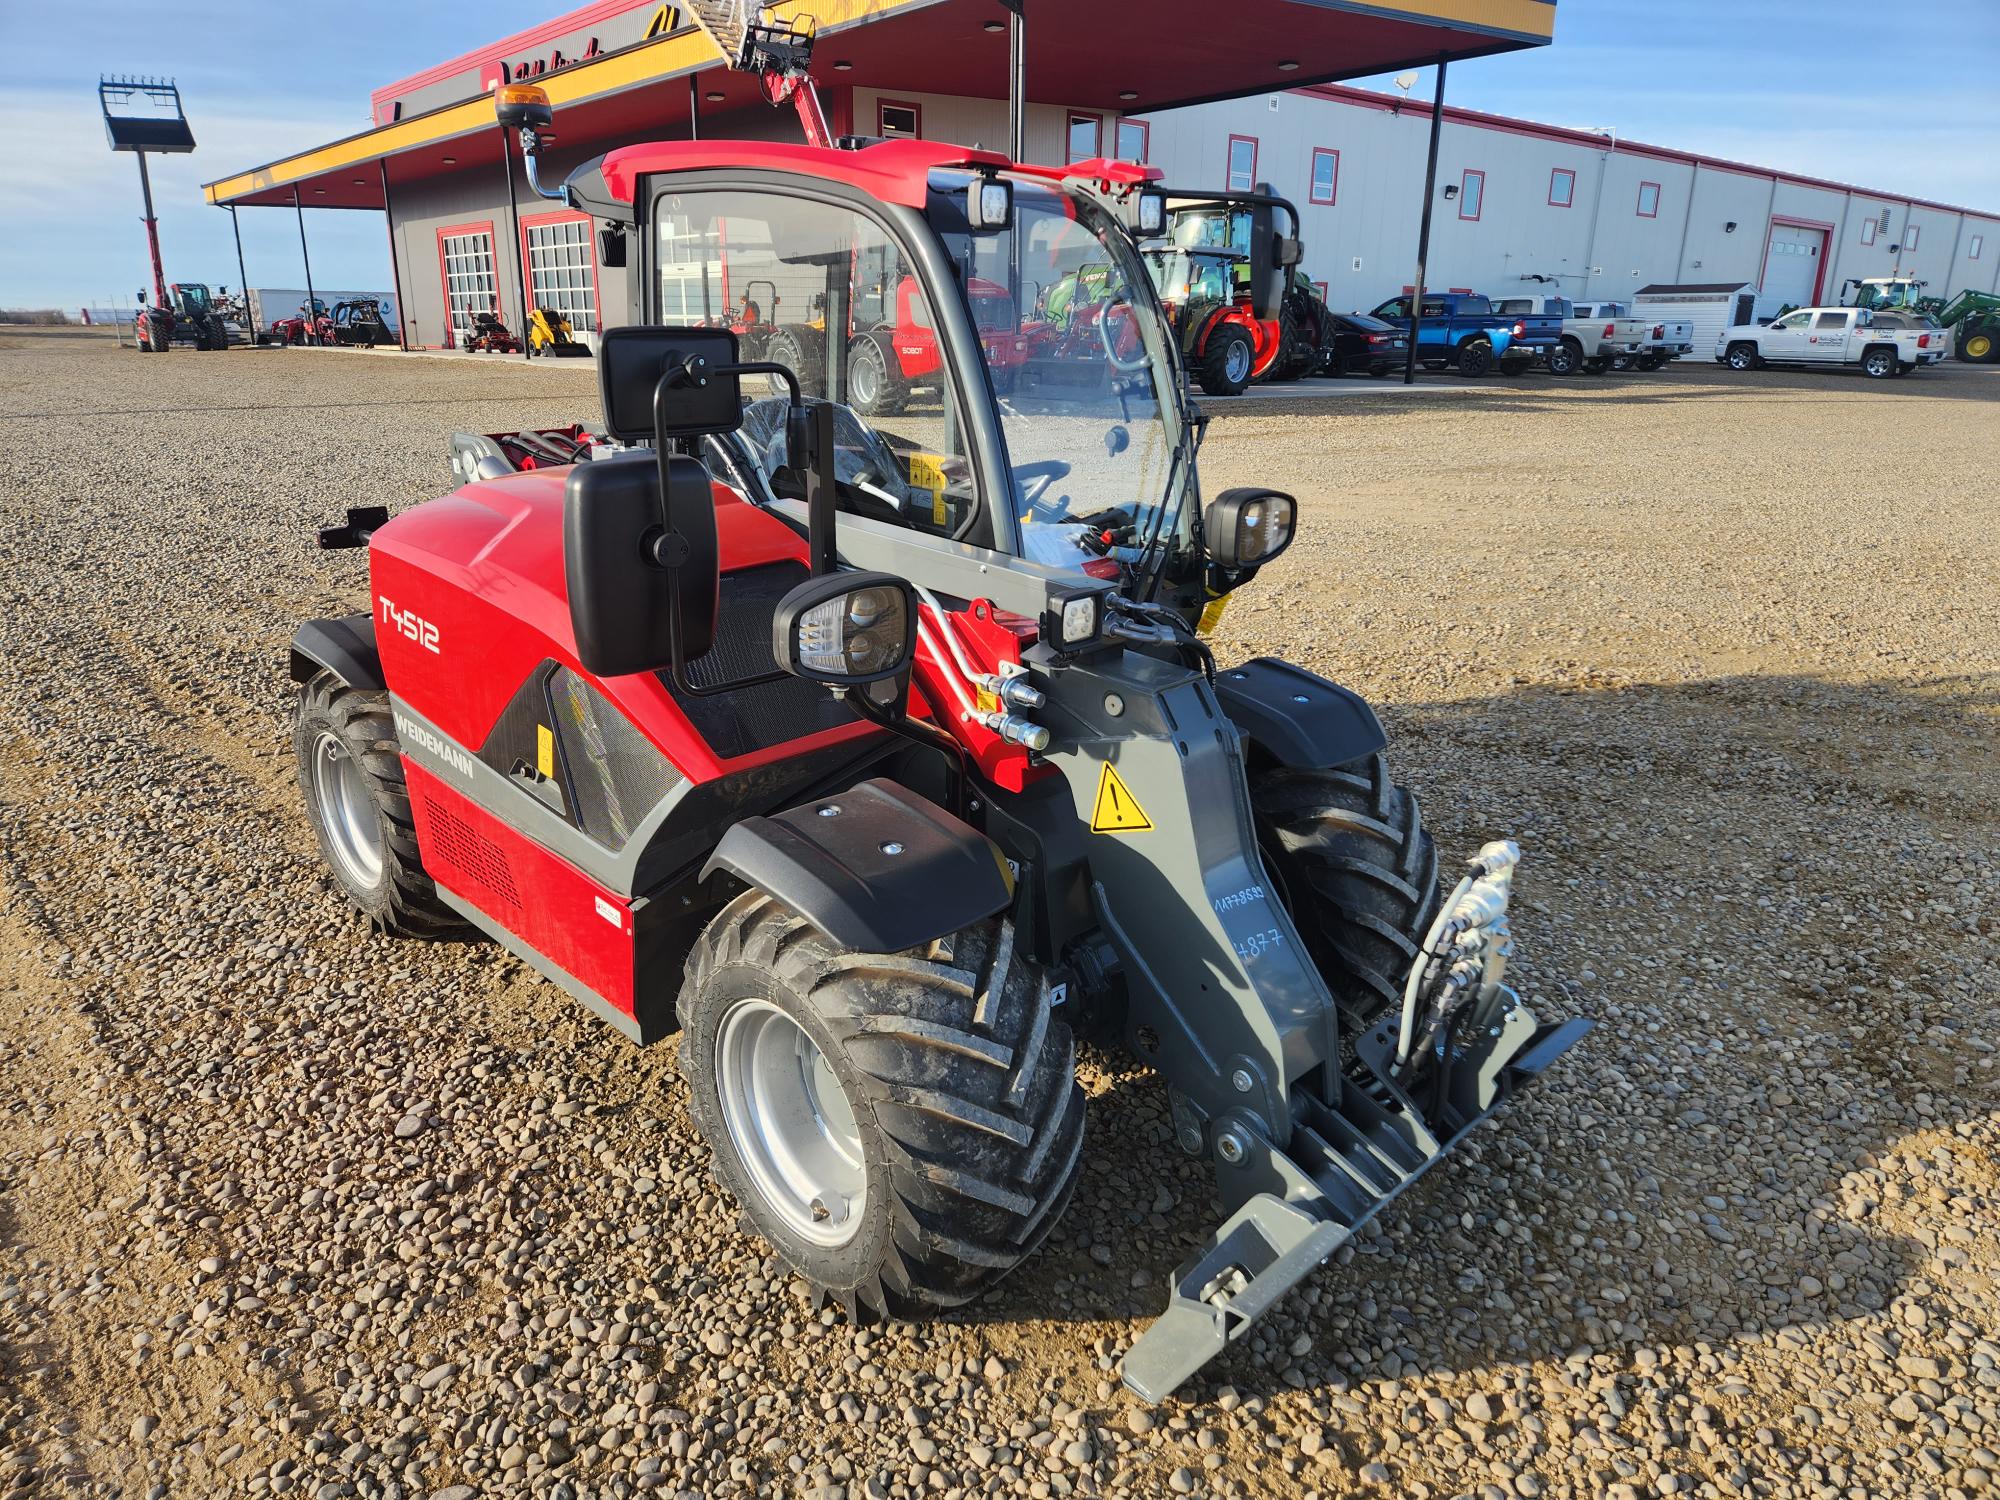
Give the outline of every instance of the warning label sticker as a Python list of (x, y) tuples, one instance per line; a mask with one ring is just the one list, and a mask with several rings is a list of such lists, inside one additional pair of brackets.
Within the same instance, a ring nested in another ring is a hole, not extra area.
[(1102, 767), (1091, 823), (1093, 833), (1113, 833), (1147, 831), (1155, 826), (1109, 762)]

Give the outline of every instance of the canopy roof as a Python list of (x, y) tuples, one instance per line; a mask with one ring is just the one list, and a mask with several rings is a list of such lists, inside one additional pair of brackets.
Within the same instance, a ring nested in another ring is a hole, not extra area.
[[(1546, 44), (1553, 38), (1556, 0), (1229, 0), (1151, 0), (1141, 9), (1127, 0), (1028, 0), (1026, 77), (1031, 101), (1130, 114)], [(814, 13), (820, 24), (813, 71), (823, 91), (854, 87), (1004, 99), (1009, 41), (996, 0), (785, 0), (776, 11)], [(307, 207), (384, 208), (383, 162), (397, 183), (483, 165), (500, 169), (501, 147), (491, 99), (480, 93), (227, 177), (205, 187), (212, 204), (290, 204), (294, 189)], [(726, 70), (712, 43), (691, 25), (535, 76), (556, 108), (558, 139), (565, 150), (687, 135), (691, 78), (699, 74), (703, 115), (764, 106), (755, 79)], [(572, 36), (614, 5), (600, 0), (496, 46), (527, 52), (544, 37)], [(476, 52), (409, 81), (477, 71)]]

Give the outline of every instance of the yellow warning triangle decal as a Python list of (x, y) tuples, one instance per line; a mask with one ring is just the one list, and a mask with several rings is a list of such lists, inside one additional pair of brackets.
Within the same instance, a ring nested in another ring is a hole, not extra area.
[(1102, 767), (1091, 824), (1093, 833), (1135, 832), (1152, 830), (1153, 824), (1111, 764), (1107, 762)]

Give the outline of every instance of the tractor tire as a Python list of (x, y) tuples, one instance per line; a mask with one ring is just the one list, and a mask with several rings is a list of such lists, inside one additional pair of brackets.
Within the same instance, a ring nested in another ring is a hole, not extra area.
[(1250, 335), (1240, 326), (1225, 323), (1214, 328), (1198, 360), (1197, 381), (1205, 393), (1214, 396), (1231, 396), (1241, 394), (1248, 386), (1254, 361), (1254, 351)]
[(1471, 339), (1458, 348), (1456, 358), (1456, 370), (1462, 377), (1472, 378), (1483, 376), (1492, 370), (1495, 362), (1492, 344), (1481, 339)]
[(770, 333), (764, 342), (763, 352), (756, 356), (758, 360), (782, 364), (791, 370), (798, 380), (803, 394), (809, 399), (816, 399), (826, 394), (822, 365), (815, 348), (799, 333), (788, 327)]
[(1302, 347), (1298, 320), (1288, 307), (1280, 313), (1278, 352), (1268, 372), (1267, 379), (1275, 383), (1295, 382), (1313, 366), (1313, 351)]
[(295, 711), (294, 740), (298, 772), (310, 822), (339, 891), (379, 930), (392, 936), (435, 937), (464, 930), (465, 922), (443, 903), (422, 864), (387, 693), (356, 690), (329, 671), (321, 671), (301, 687)]
[(1287, 909), (1347, 1016), (1362, 1028), (1401, 999), (1404, 982), (1440, 901), (1437, 854), (1412, 793), (1390, 779), (1383, 754), (1333, 769), (1268, 769), (1252, 773), (1249, 789), (1268, 868), (1280, 882)]
[(1031, 1255), (1060, 1217), (1077, 1181), (1085, 1132), (1085, 1099), (1076, 1082), (1071, 1028), (1051, 1015), (1036, 968), (1017, 952), (1009, 920), (991, 919), (923, 948), (894, 954), (849, 952), (762, 891), (738, 896), (711, 921), (689, 956), (679, 1001), (681, 1070), (690, 1088), (690, 1112), (712, 1150), (711, 1173), (784, 1260), (811, 1285), (816, 1306), (835, 1301), (853, 1321), (928, 1315), (972, 1301)]
[(892, 415), (902, 411), (909, 401), (910, 387), (899, 366), (881, 340), (864, 334), (850, 344), (846, 387), (847, 405), (862, 416)]
[(1549, 372), (1553, 375), (1566, 377), (1576, 375), (1584, 364), (1583, 348), (1578, 340), (1565, 337), (1548, 353), (1546, 361)]
[(2000, 338), (1991, 327), (1981, 326), (1968, 330), (1958, 345), (1958, 358), (1964, 362), (1979, 363), (1992, 363), (2000, 359)]

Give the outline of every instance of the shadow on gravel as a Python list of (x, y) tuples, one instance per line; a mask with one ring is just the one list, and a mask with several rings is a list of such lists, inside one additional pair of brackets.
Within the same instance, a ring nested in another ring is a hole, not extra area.
[[(1877, 1162), (1950, 1139), (1951, 1127), (2000, 1109), (1987, 1000), (1972, 978), (2000, 960), (2000, 932), (1983, 908), (2000, 876), (2000, 778), (1990, 764), (2000, 677), (1854, 685), (1800, 677), (1742, 677), (1664, 686), (1530, 687), (1492, 699), (1406, 706), (1386, 713), (1399, 772), (1416, 786), (1447, 860), (1504, 830), (1524, 843), (1515, 979), (1540, 1012), (1594, 1015), (1600, 1027), (1545, 1080), (1382, 1216), (1380, 1233), (1305, 1284), (1185, 1393), (1195, 1400), (1226, 1383), (1247, 1391), (1562, 1358), (1576, 1350), (1732, 1340), (1842, 1323), (1881, 1310), (1934, 1252), (1902, 1229), (1910, 1188)], [(979, 1321), (1102, 1320), (1119, 1345), (1163, 1307), (1166, 1276), (1215, 1218), (1206, 1172), (1172, 1148), (1159, 1083), (1087, 1053), (1086, 1082), (1097, 1071), (1087, 1166), (1074, 1203), (1047, 1250), (971, 1315)]]

